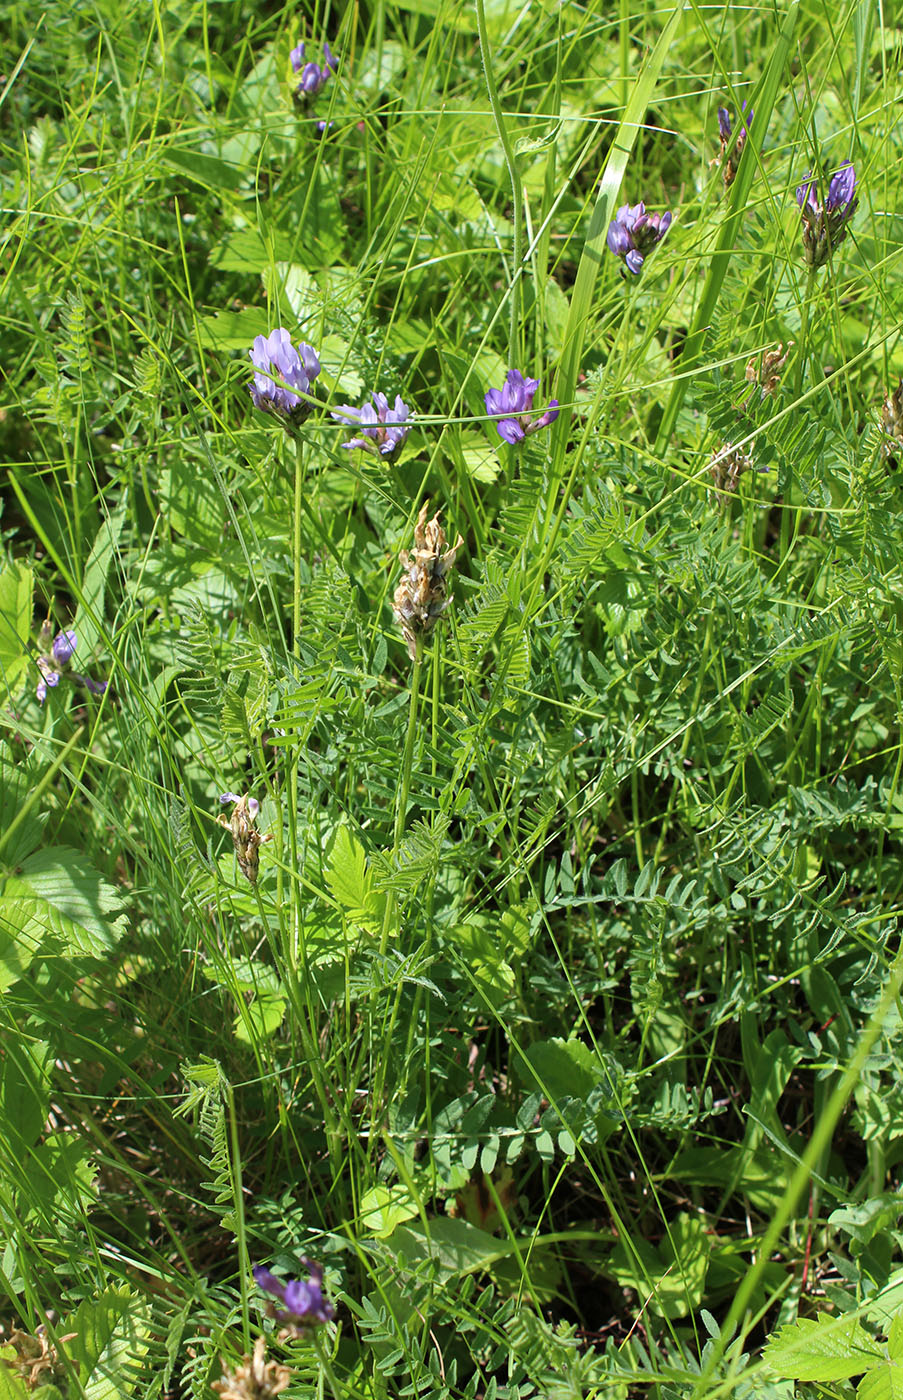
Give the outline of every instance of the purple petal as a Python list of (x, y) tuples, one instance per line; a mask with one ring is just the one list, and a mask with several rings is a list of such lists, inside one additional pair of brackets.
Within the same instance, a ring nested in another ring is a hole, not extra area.
[(623, 223), (615, 221), (610, 224), (607, 234), (607, 244), (610, 250), (616, 255), (622, 257), (628, 253), (631, 246), (629, 233)]
[(485, 405), (488, 414), (496, 416), (503, 412), (502, 395), (500, 391), (496, 389), (489, 389), (484, 396)]
[(335, 74), (338, 66), (338, 58), (333, 54), (328, 41), (324, 41), (324, 47), (325, 63), (327, 68)]
[(77, 648), (77, 636), (74, 630), (69, 630), (60, 633), (55, 637), (52, 646), (53, 657), (58, 665), (62, 667), (66, 666)]
[(830, 180), (826, 202), (826, 208), (833, 210), (849, 202), (853, 197), (856, 181), (854, 166), (849, 162), (845, 162)]
[(338, 421), (350, 426), (357, 426), (359, 422), (361, 409), (348, 405), (341, 405), (335, 409), (330, 411), (332, 417)]
[(47, 687), (45, 680), (42, 678), (37, 684), (35, 693), (39, 704), (43, 705), (46, 699)]
[(665, 234), (670, 227), (673, 219), (673, 215), (671, 211), (667, 211), (661, 215), (658, 226), (658, 235), (659, 239), (663, 238)]
[[(240, 801), (241, 799), (240, 795), (233, 793), (225, 793), (220, 796), (219, 800), (222, 805), (228, 802), (236, 803)], [(255, 1272), (255, 1278), (256, 1276), (256, 1270)]]
[(644, 257), (637, 249), (633, 249), (626, 254), (625, 262), (627, 267), (634, 275), (639, 274), (644, 262)]
[(719, 132), (722, 140), (726, 141), (730, 139), (732, 128), (729, 113), (727, 109), (723, 107), (719, 107), (717, 112), (718, 118)]
[(296, 73), (302, 69), (304, 63), (305, 45), (302, 41), (290, 53), (290, 59), (293, 71)]
[(299, 86), (300, 90), (307, 94), (315, 94), (322, 85), (323, 79), (322, 72), (319, 65), (314, 62), (309, 62), (303, 69)]
[(308, 383), (317, 378), (321, 371), (321, 364), (316, 353), (310, 345), (303, 342), (299, 344), (300, 356)]
[(286, 1288), (270, 1271), (263, 1266), (256, 1265), (253, 1269), (253, 1275), (256, 1283), (266, 1292), (278, 1297), (284, 1301)]
[(515, 418), (506, 418), (497, 423), (497, 430), (500, 436), (506, 441), (512, 445), (516, 445), (524, 440), (525, 435), (524, 430), (519, 421)]

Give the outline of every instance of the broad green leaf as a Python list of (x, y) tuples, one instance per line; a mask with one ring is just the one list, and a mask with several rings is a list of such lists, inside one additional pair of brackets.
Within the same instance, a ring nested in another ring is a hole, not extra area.
[(903, 1365), (898, 1361), (890, 1359), (882, 1362), (864, 1376), (857, 1389), (857, 1400), (903, 1400)]
[(364, 1194), (361, 1202), (358, 1220), (363, 1230), (379, 1238), (387, 1238), (402, 1223), (418, 1214), (418, 1207), (405, 1185), (399, 1184), (390, 1188), (378, 1185), (373, 1187)]
[(856, 1319), (848, 1316), (834, 1317), (821, 1314), (815, 1319), (801, 1319), (785, 1326), (767, 1343), (762, 1357), (771, 1370), (781, 1378), (825, 1383), (849, 1378), (861, 1374), (879, 1364), (883, 1358), (881, 1349)]
[(16, 690), (29, 665), (28, 647), (31, 633), (33, 609), (33, 573), (23, 564), (12, 560), (0, 573), (0, 687), (5, 686), (10, 695)]
[(343, 823), (337, 829), (326, 865), (326, 881), (332, 895), (352, 920), (371, 932), (376, 931), (383, 902), (382, 898), (374, 891), (372, 878), (364, 848), (347, 826)]
[(0, 1347), (0, 1400), (31, 1400), (31, 1395), (21, 1380), (3, 1363), (5, 1359), (14, 1360), (16, 1354), (13, 1346), (5, 1345)]
[(18, 1154), (37, 1141), (43, 1129), (49, 1107), (50, 1089), (49, 1067), (53, 1058), (47, 1043), (20, 1038), (7, 1044), (4, 1056), (0, 1061), (0, 1133), (8, 1150)]
[(206, 189), (225, 191), (232, 194), (235, 190), (243, 171), (220, 158), (192, 150), (171, 147), (160, 154), (161, 163), (195, 181)]
[(0, 992), (4, 992), (21, 978), (44, 941), (48, 931), (46, 919), (41, 916), (46, 912), (43, 905), (32, 899), (17, 898), (0, 895)]
[(33, 760), (14, 762), (8, 746), (0, 743), (0, 848), (5, 863), (11, 867), (16, 866), (39, 844), (47, 816), (40, 810), (34, 791), (39, 775), (35, 768)]
[(276, 993), (264, 992), (254, 997), (245, 1008), (237, 1013), (234, 1019), (235, 1036), (238, 1041), (245, 1044), (255, 1044), (275, 1033), (282, 1024), (287, 1006), (286, 998)]
[(20, 918), (18, 933), (26, 948), (34, 948), (48, 936), (62, 938), (68, 952), (100, 957), (111, 951), (125, 931), (126, 917), (122, 914), (120, 897), (79, 852), (65, 847), (53, 847), (30, 856), (22, 863), (21, 874), (7, 880), (0, 901), (0, 915), (9, 925), (17, 910)]
[(444, 1216), (430, 1220), (428, 1235), (422, 1224), (398, 1226), (387, 1242), (403, 1259), (408, 1268), (414, 1273), (428, 1260), (435, 1266), (438, 1279), (455, 1278), (482, 1268), (488, 1268), (494, 1261), (509, 1256), (515, 1247), (506, 1240), (499, 1239), (461, 1219)]
[(70, 1344), (70, 1352), (79, 1364), (85, 1400), (120, 1400), (131, 1393), (140, 1377), (140, 1362), (148, 1347), (150, 1321), (145, 1304), (138, 1296), (125, 1289), (111, 1289), (96, 1299), (83, 1301), (68, 1324), (75, 1337)]
[(580, 1041), (555, 1038), (536, 1042), (526, 1050), (526, 1055), (534, 1074), (536, 1086), (554, 1102), (565, 1097), (586, 1098), (601, 1077), (601, 1069), (592, 1051)]
[(666, 1234), (657, 1250), (643, 1240), (635, 1241), (632, 1249), (619, 1242), (609, 1259), (607, 1269), (621, 1285), (633, 1288), (653, 1312), (669, 1318), (686, 1317), (698, 1308), (702, 1300), (712, 1243), (706, 1232), (704, 1222), (697, 1216), (681, 1212), (670, 1223), (670, 1238)]

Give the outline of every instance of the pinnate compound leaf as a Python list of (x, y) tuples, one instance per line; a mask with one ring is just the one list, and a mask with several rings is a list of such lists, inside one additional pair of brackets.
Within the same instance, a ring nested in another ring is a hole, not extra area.
[(883, 1359), (882, 1350), (856, 1319), (845, 1316), (837, 1318), (822, 1314), (816, 1319), (800, 1319), (781, 1328), (765, 1347), (763, 1358), (771, 1370), (781, 1378), (824, 1383), (853, 1377), (876, 1367)]

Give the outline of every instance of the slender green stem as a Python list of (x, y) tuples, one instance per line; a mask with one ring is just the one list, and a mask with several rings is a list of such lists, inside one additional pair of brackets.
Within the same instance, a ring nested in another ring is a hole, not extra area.
[(509, 295), (509, 367), (515, 367), (520, 361), (520, 280), (524, 256), (524, 215), (523, 190), (516, 164), (515, 153), (508, 134), (495, 80), (486, 24), (484, 0), (476, 0), (477, 19), (481, 55), (489, 100), (495, 124), (503, 150), (512, 188), (513, 216), (513, 246), (511, 283)]

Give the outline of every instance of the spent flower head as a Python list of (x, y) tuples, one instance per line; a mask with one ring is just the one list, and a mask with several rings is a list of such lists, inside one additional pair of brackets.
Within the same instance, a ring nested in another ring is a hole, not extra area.
[(447, 548), (447, 538), (439, 520), (439, 511), (427, 522), (428, 503), (423, 504), (414, 530), (415, 550), (401, 554), (401, 559), (405, 572), (395, 591), (393, 612), (407, 643), (410, 657), (415, 660), (419, 640), (431, 631), (451, 600), (448, 590), (448, 575), (455, 562), (456, 553), (464, 542), (459, 534), (453, 547)]
[(517, 370), (509, 370), (504, 385), (500, 390), (491, 388), (485, 394), (485, 405), (488, 414), (497, 419), (496, 427), (500, 436), (511, 445), (517, 445), (530, 435), (554, 422), (559, 415), (558, 400), (551, 400), (544, 414), (535, 418), (530, 418), (534, 396), (539, 387), (539, 380), (525, 377)]
[(300, 74), (300, 80), (295, 90), (294, 96), (296, 101), (304, 103), (317, 94), (337, 69), (339, 59), (332, 53), (328, 41), (324, 43), (324, 61), (322, 65), (312, 61), (305, 62), (306, 45), (302, 42), (291, 51), (290, 58), (293, 70), (296, 75)]
[(801, 209), (803, 226), (802, 237), (805, 261), (814, 269), (823, 265), (847, 236), (848, 226), (858, 206), (858, 200), (855, 195), (856, 177), (852, 162), (846, 161), (828, 180), (826, 193), (823, 202), (820, 193), (820, 179), (808, 173), (796, 192), (797, 202)]
[(741, 107), (741, 121), (739, 130), (730, 155), (726, 155), (729, 144), (730, 146), (733, 130), (728, 108), (718, 107), (718, 121), (721, 150), (722, 176), (725, 187), (729, 188), (736, 176), (739, 160), (745, 145), (754, 113), (753, 108), (746, 112), (747, 103), (743, 101)]
[(264, 412), (275, 414), (287, 429), (305, 417), (311, 410), (310, 392), (312, 383), (320, 373), (321, 365), (315, 352), (307, 343), (299, 342), (296, 350), (289, 333), (284, 327), (277, 327), (267, 336), (257, 335), (249, 354), (256, 371), (248, 387), (254, 406)]
[(774, 395), (794, 342), (790, 341), (785, 346), (783, 342), (778, 343), (777, 347), (765, 351), (761, 356), (752, 356), (745, 367), (745, 380), (755, 386), (745, 402), (749, 403), (755, 394), (755, 387), (759, 387), (762, 400)]
[(305, 1329), (329, 1322), (335, 1315), (335, 1308), (323, 1295), (323, 1267), (304, 1256), (300, 1261), (302, 1267), (308, 1270), (309, 1278), (305, 1280), (288, 1280), (283, 1283), (262, 1265), (255, 1266), (253, 1272), (255, 1280), (260, 1288), (283, 1304), (283, 1308), (277, 1308), (273, 1302), (268, 1302), (267, 1313), (295, 1335), (301, 1335)]
[(894, 391), (888, 391), (882, 406), (881, 425), (886, 437), (884, 444), (885, 455), (892, 463), (896, 462), (898, 456), (903, 450), (903, 377)]
[(752, 470), (767, 471), (767, 467), (756, 469), (751, 454), (730, 443), (724, 443), (721, 447), (713, 451), (708, 468), (713, 487), (715, 498), (726, 505), (729, 497), (737, 491), (741, 475)]
[(330, 413), (338, 422), (360, 429), (360, 434), (341, 445), (348, 450), (361, 449), (392, 459), (401, 447), (410, 429), (410, 409), (397, 394), (394, 408), (390, 408), (387, 397), (376, 391), (372, 396), (372, 403), (365, 403), (360, 409), (347, 405), (341, 405)]
[(289, 1368), (274, 1361), (266, 1362), (266, 1340), (261, 1335), (256, 1341), (252, 1357), (245, 1356), (240, 1366), (233, 1369), (223, 1364), (222, 1380), (211, 1383), (211, 1389), (219, 1395), (221, 1400), (272, 1400), (289, 1386), (293, 1377)]
[(219, 799), (222, 804), (230, 802), (234, 804), (231, 816), (227, 819), (223, 814), (218, 817), (218, 823), (230, 832), (237, 861), (240, 869), (251, 884), (256, 884), (259, 866), (259, 848), (264, 844), (269, 844), (273, 839), (272, 832), (264, 836), (257, 830), (256, 822), (260, 807), (258, 800), (250, 796), (233, 793), (224, 793)]
[(638, 275), (648, 254), (664, 237), (672, 222), (673, 216), (669, 210), (661, 214), (648, 214), (642, 201), (635, 206), (623, 205), (617, 212), (616, 217), (610, 224), (607, 235), (607, 243), (610, 250), (624, 261), (627, 269), (634, 275)]

